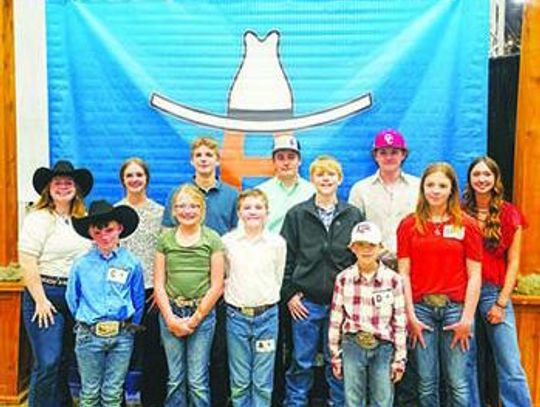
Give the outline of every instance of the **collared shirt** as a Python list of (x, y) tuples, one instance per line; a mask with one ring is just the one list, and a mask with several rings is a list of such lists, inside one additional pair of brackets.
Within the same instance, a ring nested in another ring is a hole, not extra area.
[(328, 232), (330, 227), (330, 226), (335, 216), (336, 210), (335, 206), (332, 207), (327, 209), (322, 207), (316, 206), (317, 213), (319, 218), (325, 227)]
[(248, 237), (242, 227), (238, 227), (223, 237), (227, 262), (224, 298), (227, 303), (239, 307), (251, 307), (274, 304), (280, 300), (280, 293), (284, 272), (286, 256), (286, 244), (284, 239), (279, 235), (265, 230), (261, 235), (252, 239)]
[(296, 183), (290, 187), (286, 187), (276, 176), (255, 187), (266, 193), (269, 203), (269, 213), (266, 225), (266, 229), (275, 233), (279, 233), (281, 229), (287, 211), (295, 205), (305, 201), (311, 197), (315, 193), (315, 189), (313, 185), (305, 179), (298, 177)]
[(75, 262), (72, 268), (66, 292), (66, 300), (69, 308), (76, 321), (91, 324), (101, 321), (113, 320), (120, 321), (131, 319), (134, 323), (139, 324), (142, 318), (145, 298), (143, 272), (140, 260), (126, 249), (122, 247), (117, 248), (106, 258), (95, 245), (90, 251)]
[[(189, 182), (198, 187), (205, 197), (206, 206), (205, 221), (205, 225), (216, 231), (220, 236), (231, 230), (237, 225), (238, 221), (236, 206), (238, 195), (238, 191), (233, 187), (216, 179), (215, 185), (206, 191), (198, 186), (195, 182), (195, 177)], [(162, 225), (166, 227), (173, 227), (178, 224), (172, 215), (172, 198), (178, 187), (170, 191), (167, 201), (167, 203), (162, 222)]]
[(126, 205), (132, 207), (137, 213), (139, 217), (139, 224), (135, 232), (126, 238), (121, 240), (121, 245), (128, 249), (140, 259), (143, 265), (145, 288), (149, 288), (153, 287), (153, 276), (155, 253), (156, 244), (161, 228), (161, 222), (165, 208), (149, 198), (140, 206), (132, 206), (127, 199), (123, 199), (115, 205)]
[(75, 259), (87, 252), (91, 245), (90, 241), (78, 235), (73, 228), (71, 218), (62, 217), (46, 209), (39, 209), (31, 212), (25, 216), (19, 240), (19, 251), (37, 258), (37, 263), (39, 274), (44, 275), (64, 278), (68, 277), (72, 265)]
[(330, 317), (329, 330), (329, 348), (333, 359), (341, 359), (341, 338), (343, 334), (356, 333), (361, 331), (371, 333), (379, 339), (393, 342), (395, 349), (393, 365), (404, 369), (406, 358), (406, 320), (404, 291), (401, 276), (381, 264), (375, 274), (368, 279), (360, 273), (356, 263), (340, 273), (336, 279)]
[(378, 170), (375, 174), (359, 181), (353, 185), (349, 195), (349, 202), (359, 208), (364, 215), (367, 221), (373, 222), (381, 229), (383, 246), (394, 253), (397, 251), (397, 243), (396, 232), (400, 221), (407, 215), (415, 210), (419, 191), (420, 183), (419, 178), (402, 172), (395, 184), (391, 185), (385, 185), (380, 176), (380, 172)]

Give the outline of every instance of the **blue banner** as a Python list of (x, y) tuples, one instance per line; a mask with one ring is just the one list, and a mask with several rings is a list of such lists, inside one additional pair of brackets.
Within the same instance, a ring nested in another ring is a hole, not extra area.
[(381, 128), (397, 128), (405, 135), (411, 152), (404, 167), (417, 176), (430, 161), (448, 160), (456, 167), (462, 183), (470, 158), (485, 152), (487, 141), (487, 94), (489, 30), (489, 2), (464, 0), (294, 1), (230, 1), (208, 0), (186, 1), (145, 0), (132, 1), (78, 0), (47, 0), (47, 29), (50, 147), (52, 162), (64, 157), (91, 169), (97, 179), (91, 198), (103, 197), (115, 201), (123, 194), (117, 174), (123, 159), (138, 155), (149, 162), (152, 173), (150, 195), (161, 202), (172, 187), (188, 180), (192, 173), (189, 157), (189, 143), (198, 135), (214, 135), (224, 146), (221, 171), (225, 179), (250, 187), (269, 174), (258, 170), (259, 157), (269, 158), (273, 135), (283, 131), (293, 132), (302, 144), (303, 175), (314, 156), (331, 153), (343, 163), (345, 178), (339, 194), (346, 198), (353, 183), (376, 170), (370, 154), (372, 139)]

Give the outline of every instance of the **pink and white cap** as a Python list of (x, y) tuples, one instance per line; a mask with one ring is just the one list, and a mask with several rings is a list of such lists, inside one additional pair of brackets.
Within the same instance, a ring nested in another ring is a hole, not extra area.
[(372, 222), (365, 221), (357, 224), (353, 227), (351, 234), (351, 239), (349, 245), (350, 246), (357, 242), (364, 242), (373, 244), (377, 245), (382, 242), (382, 235), (380, 230), (378, 226)]
[(384, 129), (379, 132), (375, 137), (373, 145), (373, 150), (384, 148), (395, 148), (405, 150), (407, 150), (405, 139), (402, 134), (398, 130), (392, 129)]

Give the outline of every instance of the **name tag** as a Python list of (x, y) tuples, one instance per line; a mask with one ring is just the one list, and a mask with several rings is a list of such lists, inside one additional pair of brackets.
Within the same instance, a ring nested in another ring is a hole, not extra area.
[(463, 240), (465, 235), (465, 228), (461, 226), (461, 227), (453, 225), (445, 225), (443, 231), (443, 237), (446, 238), (450, 238), (459, 240)]
[(127, 281), (128, 271), (124, 270), (125, 269), (113, 268), (112, 267), (108, 269), (107, 277), (107, 281), (123, 284)]
[(258, 353), (266, 353), (275, 351), (275, 343), (274, 339), (269, 339), (265, 340), (260, 340), (256, 341), (255, 346), (257, 354)]
[(393, 294), (391, 289), (385, 289), (387, 290), (375, 291), (373, 293), (373, 300), (374, 304), (376, 307), (380, 307), (389, 305), (393, 304), (394, 300)]

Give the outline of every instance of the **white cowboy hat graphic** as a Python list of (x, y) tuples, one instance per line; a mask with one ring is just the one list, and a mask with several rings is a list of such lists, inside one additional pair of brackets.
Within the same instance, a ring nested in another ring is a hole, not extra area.
[(245, 50), (242, 63), (233, 81), (228, 98), (228, 112), (226, 116), (205, 112), (176, 102), (156, 93), (152, 93), (150, 99), (151, 106), (179, 118), (204, 126), (239, 132), (281, 132), (309, 128), (337, 121), (366, 109), (372, 105), (372, 98), (370, 92), (346, 103), (315, 113), (295, 117), (293, 113), (293, 99), (291, 87), (281, 64), (278, 51), (279, 35), (278, 31), (273, 31), (261, 40), (252, 31), (247, 31), (244, 35)]

